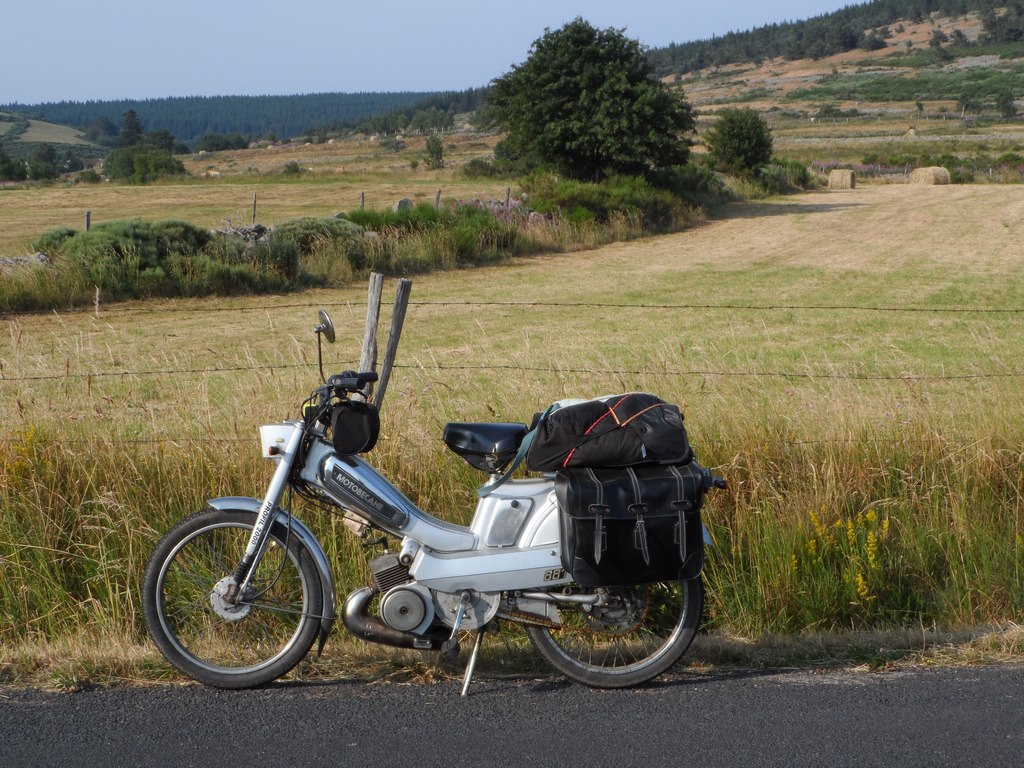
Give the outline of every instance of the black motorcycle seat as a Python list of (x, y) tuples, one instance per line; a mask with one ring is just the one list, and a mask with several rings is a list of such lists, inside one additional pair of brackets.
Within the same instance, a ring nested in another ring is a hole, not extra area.
[(455, 422), (444, 425), (443, 439), (448, 448), (478, 469), (490, 472), (498, 471), (513, 459), (528, 431), (528, 426), (520, 423), (460, 423)]

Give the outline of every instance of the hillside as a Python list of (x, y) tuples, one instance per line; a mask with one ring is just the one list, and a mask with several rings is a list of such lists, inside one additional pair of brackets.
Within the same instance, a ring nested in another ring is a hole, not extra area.
[[(1024, 40), (1024, 7), (1012, 0), (874, 0), (870, 2), (849, 5), (837, 11), (804, 20), (769, 24), (758, 28), (651, 50), (648, 56), (659, 75), (684, 74), (712, 67), (780, 58), (793, 59), (826, 57), (860, 48), (868, 51), (890, 47), (892, 35), (905, 23), (917, 24), (936, 17), (973, 17), (980, 22), (981, 31), (974, 40), (987, 45), (1011, 44), (1019, 49)], [(950, 42), (961, 46), (969, 41), (957, 33)], [(935, 43), (948, 42), (938, 38)]]
[[(703, 131), (713, 123), (715, 112), (725, 108), (751, 108), (761, 113), (771, 126), (776, 155), (825, 170), (833, 164), (852, 165), (869, 174), (903, 173), (907, 167), (937, 164), (963, 166), (962, 181), (984, 175), (1015, 182), (1024, 174), (1024, 125), (1019, 116), (1024, 110), (1024, 42), (1014, 45), (982, 45), (983, 26), (980, 14), (974, 12), (959, 16), (932, 15), (915, 22), (900, 19), (889, 27), (884, 47), (871, 50), (859, 47), (829, 56), (788, 60), (780, 57), (714, 66), (688, 73), (665, 75), (662, 80), (680, 90), (699, 112), (699, 126)], [(866, 34), (883, 34), (883, 29), (867, 29)]]

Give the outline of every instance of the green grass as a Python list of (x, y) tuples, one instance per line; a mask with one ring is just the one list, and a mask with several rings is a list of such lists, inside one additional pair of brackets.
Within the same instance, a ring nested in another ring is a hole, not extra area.
[[(733, 217), (697, 230), (566, 255), (530, 257), (505, 265), (417, 277), (375, 461), (416, 503), (448, 520), (468, 522), (480, 478), (440, 444), (441, 427), (449, 420), (525, 420), (556, 398), (641, 389), (681, 403), (699, 460), (729, 478), (730, 492), (710, 495), (703, 515), (715, 542), (707, 557), (708, 627), (720, 635), (752, 638), (857, 629), (877, 632), (925, 627), (961, 630), (1016, 621), (1024, 607), (1020, 549), (1024, 546), (1024, 396), (1020, 386), (1024, 271), (1015, 255), (1020, 232), (1013, 189), (985, 187), (916, 190), (892, 187), (814, 194), (738, 206)], [(312, 335), (316, 306), (327, 305), (341, 334), (327, 356), (333, 370), (353, 366), (363, 323), (363, 287), (288, 297), (236, 298), (100, 306), (98, 311), (8, 318), (0, 343), (0, 402), (7, 419), (0, 437), (0, 547), (5, 576), (0, 585), (0, 642), (12, 648), (84, 638), (133, 650), (143, 643), (137, 584), (146, 556), (162, 531), (213, 495), (260, 495), (271, 467), (258, 458), (257, 425), (291, 416), (316, 379)], [(332, 516), (304, 506), (298, 513), (321, 537), (335, 568), (339, 594), (365, 582), (361, 551)], [(987, 309), (968, 313), (911, 310)]]
[(913, 77), (902, 77), (871, 72), (834, 76), (808, 88), (794, 90), (786, 98), (791, 101), (814, 100), (845, 100), (874, 102), (932, 100), (957, 100), (963, 93), (972, 93), (981, 98), (994, 96), (1003, 91), (1019, 94), (1023, 67), (1016, 65), (1004, 70), (989, 68), (967, 69), (956, 71), (918, 70)]

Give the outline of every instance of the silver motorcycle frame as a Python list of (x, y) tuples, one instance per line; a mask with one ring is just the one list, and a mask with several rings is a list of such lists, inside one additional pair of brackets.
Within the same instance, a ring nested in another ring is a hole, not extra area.
[[(353, 515), (361, 524), (371, 524), (401, 540), (399, 559), (413, 581), (434, 593), (499, 595), (506, 592), (549, 589), (571, 583), (571, 576), (561, 567), (557, 507), (552, 476), (510, 481), (480, 499), (469, 527), (448, 523), (421, 510), (373, 467), (358, 456), (338, 454), (317, 427), (298, 473), (299, 480), (351, 519)], [(321, 649), (337, 616), (332, 576), (322, 545), (300, 520), (282, 510), (281, 501), (294, 472), (308, 430), (301, 420), (261, 427), (263, 455), (277, 463), (263, 500), (245, 497), (227, 497), (209, 500), (209, 506), (220, 509), (241, 509), (255, 513), (254, 525), (244, 554), (235, 573), (236, 595), (243, 595), (270, 538), (267, 534), (275, 521), (282, 525), (310, 552), (324, 586), (320, 638)]]

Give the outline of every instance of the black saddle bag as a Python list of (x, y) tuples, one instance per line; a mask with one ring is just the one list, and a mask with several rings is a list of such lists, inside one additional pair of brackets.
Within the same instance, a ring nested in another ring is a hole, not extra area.
[(618, 586), (696, 578), (703, 568), (703, 532), (700, 515), (703, 496), (710, 483), (710, 473), (694, 460), (682, 466), (671, 465), (618, 468), (585, 468), (561, 471), (556, 474), (555, 488), (560, 510), (561, 558), (563, 566), (578, 584), (585, 587)]

